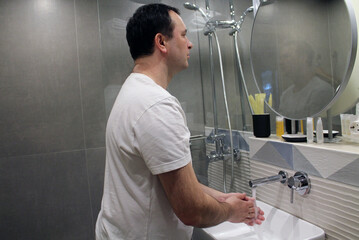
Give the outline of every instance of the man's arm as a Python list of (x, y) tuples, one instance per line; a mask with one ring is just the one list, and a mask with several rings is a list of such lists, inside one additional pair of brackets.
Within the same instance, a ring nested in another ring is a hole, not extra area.
[(218, 201), (220, 202), (224, 202), (225, 200), (226, 199), (231, 196), (236, 196), (241, 199), (244, 200), (249, 200), (245, 193), (227, 193), (227, 194), (214, 189), (209, 187), (202, 184), (201, 183), (201, 187), (204, 192), (213, 197)]
[(221, 202), (220, 192), (206, 187), (198, 182), (191, 164), (190, 162), (185, 167), (169, 172), (158, 175), (169, 201), (175, 213), (184, 224), (199, 227), (206, 227), (213, 226), (225, 221), (236, 222), (252, 221), (254, 217), (254, 205), (252, 201), (247, 201), (243, 199), (237, 194), (233, 194), (229, 196), (224, 197)]

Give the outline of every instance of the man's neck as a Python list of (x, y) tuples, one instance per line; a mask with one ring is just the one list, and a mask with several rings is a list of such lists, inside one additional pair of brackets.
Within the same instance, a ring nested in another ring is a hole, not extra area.
[(148, 57), (142, 57), (138, 59), (135, 61), (135, 65), (132, 72), (135, 73), (140, 73), (144, 74), (149, 77), (156, 83), (165, 89), (166, 89), (168, 85), (171, 80), (173, 75), (169, 73), (167, 66), (164, 63), (161, 59), (157, 59), (150, 56)]

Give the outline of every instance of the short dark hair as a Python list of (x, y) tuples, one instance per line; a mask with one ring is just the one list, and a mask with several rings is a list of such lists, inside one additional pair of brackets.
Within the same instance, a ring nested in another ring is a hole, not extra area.
[(138, 58), (143, 56), (150, 55), (154, 52), (154, 38), (157, 33), (160, 33), (172, 39), (173, 26), (169, 11), (173, 11), (178, 14), (180, 14), (178, 9), (164, 4), (149, 4), (139, 7), (134, 14), (129, 20), (126, 27), (126, 37), (130, 50), (131, 55), (134, 60)]

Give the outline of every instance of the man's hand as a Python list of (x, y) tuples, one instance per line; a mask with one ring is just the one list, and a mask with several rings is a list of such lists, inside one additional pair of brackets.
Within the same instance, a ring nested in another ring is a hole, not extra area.
[(255, 211), (255, 216), (254, 218), (247, 221), (247, 219), (245, 222), (247, 225), (252, 226), (255, 224), (261, 225), (259, 224), (263, 223), (261, 222), (265, 220), (264, 216), (264, 212), (258, 207), (257, 207), (255, 203), (255, 199), (253, 198), (248, 198), (248, 200), (253, 202), (254, 203)]
[(247, 220), (253, 219), (255, 216), (255, 210), (253, 201), (249, 201), (241, 198), (235, 195), (232, 195), (225, 200), (225, 202), (231, 206), (231, 215), (229, 219), (227, 220), (233, 223), (239, 223), (244, 222)]
[[(256, 224), (260, 225), (265, 219), (264, 216), (264, 212), (258, 207), (256, 207), (254, 203), (255, 201), (254, 199), (249, 197), (244, 193), (230, 193), (226, 194), (224, 193), (218, 196), (217, 195), (217, 200), (221, 202), (227, 202), (227, 199), (228, 201), (238, 205), (237, 214), (236, 214), (237, 220), (236, 220), (233, 222), (237, 222), (238, 219), (242, 219), (239, 222), (244, 222), (245, 223), (250, 226), (254, 226), (252, 225)], [(244, 204), (243, 201), (247, 201), (253, 203), (253, 205), (249, 204), (249, 205)], [(237, 198), (237, 202), (235, 199), (229, 199), (233, 197)], [(242, 201), (238, 201), (238, 200), (242, 200)], [(248, 211), (245, 210), (247, 209)]]

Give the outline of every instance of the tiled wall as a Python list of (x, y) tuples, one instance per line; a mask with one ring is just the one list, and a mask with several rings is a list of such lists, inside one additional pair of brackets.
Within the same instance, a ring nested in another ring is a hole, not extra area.
[(82, 150), (67, 152), (0, 158), (0, 178), (1, 184), (0, 205), (0, 239), (93, 239), (93, 227), (96, 212), (98, 212), (103, 182), (103, 177), (101, 173), (105, 170), (103, 164), (104, 148), (98, 149)]
[[(140, 1), (94, 0), (31, 0), (0, 1), (0, 184), (0, 239), (68, 239), (85, 240), (94, 239), (94, 226), (100, 206), (102, 195), (105, 154), (105, 129), (107, 117), (116, 96), (123, 82), (132, 69), (133, 62), (130, 56), (125, 38), (125, 28), (128, 17), (141, 5)], [(188, 36), (194, 45), (192, 51), (189, 68), (175, 77), (169, 87), (169, 91), (184, 105), (190, 130), (194, 132), (203, 132), (203, 107), (197, 31), (188, 32)], [(194, 12), (185, 10), (180, 1), (162, 1), (180, 8), (185, 23), (189, 25), (196, 16)]]
[(97, 1), (48, 1), (31, 0), (27, 1), (0, 1), (0, 50), (1, 54), (0, 67), (0, 204), (0, 239), (93, 239), (95, 215), (99, 207), (103, 183), (104, 157), (104, 133), (106, 118), (104, 108), (104, 96), (101, 65), (101, 50)]

